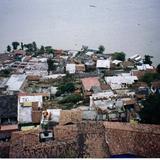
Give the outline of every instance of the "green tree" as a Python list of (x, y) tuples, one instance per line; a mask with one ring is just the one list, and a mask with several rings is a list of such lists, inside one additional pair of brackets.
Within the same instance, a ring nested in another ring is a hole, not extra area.
[(21, 50), (25, 49), (24, 48), (23, 42), (21, 42)]
[(59, 86), (58, 89), (62, 94), (66, 92), (69, 92), (67, 93), (72, 92), (75, 90), (75, 86), (74, 83), (70, 83), (72, 82), (68, 83), (67, 83)]
[(33, 47), (33, 51), (36, 52), (37, 50), (37, 45), (35, 41), (32, 43)]
[(11, 70), (9, 69), (5, 69), (0, 71), (0, 76), (7, 77), (9, 77), (11, 73)]
[(7, 52), (11, 52), (11, 46), (9, 44), (7, 47)]
[(76, 103), (80, 101), (81, 99), (82, 101), (82, 97), (80, 95), (72, 94), (74, 95), (69, 95), (65, 97), (65, 98), (58, 102), (61, 104), (66, 103)]
[(142, 76), (141, 81), (145, 82), (149, 85), (151, 85), (151, 81), (152, 82), (156, 80), (160, 80), (160, 74), (158, 73), (145, 73), (143, 77)]
[(85, 53), (88, 51), (88, 46), (82, 45), (81, 51)]
[(97, 52), (102, 54), (105, 50), (105, 47), (102, 45), (101, 45), (97, 48), (100, 50)]
[(26, 47), (26, 52), (31, 53), (32, 54), (34, 50), (33, 48), (33, 44), (31, 43), (27, 43), (29, 44), (24, 44), (25, 49)]
[(15, 42), (17, 41), (13, 42), (12, 41), (13, 50), (17, 50), (18, 45), (19, 47), (19, 42)]
[(146, 55), (144, 57), (143, 63), (146, 64), (152, 65), (151, 57), (152, 59), (153, 57), (154, 56)]
[(50, 46), (46, 46), (45, 49), (46, 53), (50, 54), (53, 53), (54, 53), (54, 51), (52, 47)]
[(115, 52), (112, 56), (113, 61), (114, 60), (118, 60), (125, 61), (125, 56), (127, 55), (123, 52)]
[(55, 70), (56, 66), (54, 65), (54, 61), (50, 58), (49, 57), (47, 61), (48, 67), (48, 75), (51, 73), (49, 72)]
[(158, 67), (156, 69), (159, 74), (160, 72), (160, 64), (156, 66)]
[(141, 123), (152, 124), (160, 124), (160, 94), (155, 94), (157, 95), (151, 95), (144, 101), (142, 103), (144, 107), (140, 112), (141, 122)]
[(45, 53), (45, 49), (44, 46), (41, 46), (38, 52), (38, 54), (40, 54), (41, 55)]

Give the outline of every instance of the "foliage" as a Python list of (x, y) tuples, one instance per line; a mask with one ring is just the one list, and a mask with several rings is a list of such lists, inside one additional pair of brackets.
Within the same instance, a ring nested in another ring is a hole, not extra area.
[(85, 53), (88, 51), (88, 46), (86, 46), (82, 45), (81, 51)]
[(160, 64), (156, 66), (158, 67), (156, 69), (159, 74), (160, 72)]
[(35, 41), (32, 43), (33, 51), (36, 52), (37, 50), (37, 45)]
[(27, 43), (29, 44), (24, 44), (25, 49), (26, 47), (26, 52), (31, 53), (33, 52), (33, 44), (31, 43)]
[(45, 53), (45, 49), (43, 45), (42, 45), (39, 50), (38, 53), (39, 54), (41, 55)]
[(7, 47), (7, 52), (11, 52), (11, 46), (9, 44)]
[(157, 95), (151, 95), (142, 103), (144, 107), (140, 112), (141, 121), (142, 123), (153, 124), (160, 124), (160, 94), (155, 94)]
[(118, 60), (125, 61), (125, 56), (127, 55), (123, 52), (115, 52), (112, 57), (114, 61), (115, 60)]
[(24, 49), (24, 45), (22, 41), (21, 43), (21, 49), (23, 50)]
[(100, 50), (97, 52), (102, 54), (105, 50), (105, 47), (102, 45), (101, 45), (97, 48)]
[(16, 50), (19, 45), (19, 42), (15, 42), (17, 41), (13, 42), (12, 43), (13, 49)]
[(11, 70), (9, 69), (5, 69), (0, 71), (0, 76), (6, 77), (10, 76)]
[(58, 89), (62, 94), (66, 92), (69, 93), (74, 91), (75, 89), (74, 83), (65, 83), (67, 84), (60, 85), (58, 88)]
[(158, 73), (145, 73), (143, 77), (142, 76), (141, 81), (146, 82), (149, 86), (151, 83), (152, 82), (156, 80), (160, 80), (160, 74)]
[(152, 59), (153, 57), (154, 56), (146, 55), (144, 57), (143, 63), (146, 64), (152, 65), (151, 57)]
[(72, 94), (73, 95), (69, 95), (65, 97), (61, 100), (59, 102), (60, 104), (69, 103), (74, 103), (74, 104), (80, 101), (81, 99), (82, 101), (82, 97), (80, 95)]
[(48, 73), (49, 75), (50, 71), (56, 70), (55, 69), (54, 61), (50, 58), (47, 60), (48, 68)]
[(45, 49), (46, 53), (51, 54), (52, 53), (53, 55), (54, 51), (52, 47), (53, 46), (46, 46)]

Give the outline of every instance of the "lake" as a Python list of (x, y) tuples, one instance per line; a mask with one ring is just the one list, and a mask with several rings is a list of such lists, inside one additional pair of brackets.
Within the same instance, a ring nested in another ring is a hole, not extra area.
[(91, 48), (97, 48), (101, 44), (105, 46), (106, 52), (123, 51), (127, 54), (128, 57), (134, 54), (149, 54), (154, 56), (154, 64), (159, 64), (160, 38), (160, 0), (0, 0), (0, 52), (6, 51), (6, 46), (14, 41), (22, 41), (25, 43), (36, 41), (38, 45), (51, 45), (55, 48), (70, 49), (80, 49), (82, 45), (87, 45)]

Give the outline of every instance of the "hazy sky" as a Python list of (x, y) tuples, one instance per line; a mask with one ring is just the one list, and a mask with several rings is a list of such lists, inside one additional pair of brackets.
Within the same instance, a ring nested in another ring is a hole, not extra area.
[[(154, 56), (154, 62), (159, 64), (160, 50), (160, 0), (0, 0), (0, 51), (3, 52), (8, 44), (11, 44), (12, 41), (22, 41), (25, 43), (36, 41), (38, 45), (51, 45), (55, 48), (70, 49), (80, 49), (82, 45), (87, 45), (91, 48), (96, 48), (101, 44), (105, 46), (107, 52), (122, 51), (126, 52), (128, 56), (139, 53), (142, 54), (149, 54)], [(91, 7), (90, 5), (94, 5), (96, 7)]]

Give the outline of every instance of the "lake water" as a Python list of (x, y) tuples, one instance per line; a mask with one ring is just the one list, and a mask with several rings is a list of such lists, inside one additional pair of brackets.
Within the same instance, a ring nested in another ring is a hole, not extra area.
[(0, 0), (0, 51), (3, 52), (8, 44), (11, 44), (12, 41), (22, 41), (25, 43), (36, 41), (38, 45), (51, 45), (55, 48), (70, 49), (80, 49), (82, 45), (87, 45), (91, 48), (97, 48), (101, 44), (105, 46), (106, 52), (125, 51), (128, 57), (134, 54), (149, 54), (154, 56), (154, 64), (158, 64), (160, 56), (160, 0)]

